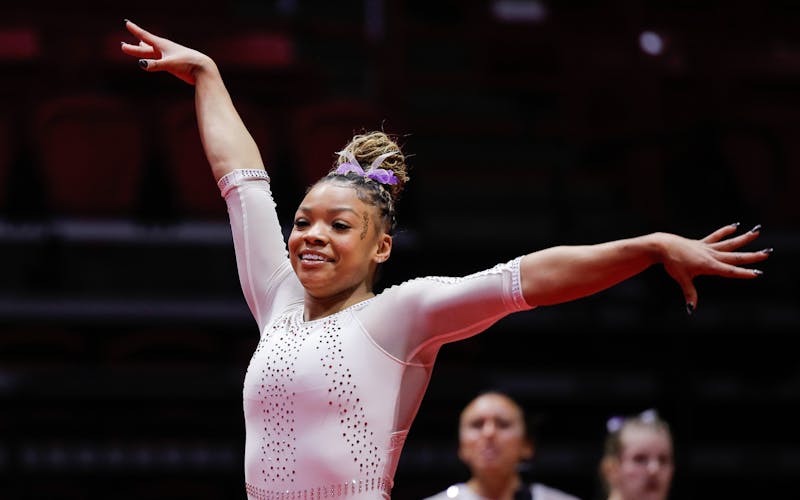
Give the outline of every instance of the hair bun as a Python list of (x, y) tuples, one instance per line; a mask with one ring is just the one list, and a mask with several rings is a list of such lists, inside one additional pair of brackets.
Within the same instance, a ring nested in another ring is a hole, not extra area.
[[(380, 168), (393, 172), (397, 180), (397, 184), (384, 184), (385, 188), (390, 192), (394, 201), (398, 199), (409, 179), (405, 157), (396, 140), (380, 130), (355, 135), (343, 150), (351, 152), (360, 165), (365, 167), (369, 165), (380, 156), (392, 152), (397, 153), (386, 156), (380, 163)], [(346, 160), (340, 155), (334, 168)]]

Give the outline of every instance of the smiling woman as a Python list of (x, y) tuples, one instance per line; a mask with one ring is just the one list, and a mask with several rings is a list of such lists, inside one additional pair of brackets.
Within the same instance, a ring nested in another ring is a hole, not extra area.
[(259, 328), (260, 340), (250, 362), (244, 381), (245, 451), (245, 487), (249, 499), (279, 500), (344, 497), (352, 499), (389, 499), (403, 443), (423, 399), (439, 349), (447, 343), (478, 334), (510, 313), (580, 298), (605, 289), (658, 263), (682, 286), (689, 311), (698, 304), (692, 278), (706, 273), (734, 278), (755, 278), (761, 272), (739, 266), (765, 260), (770, 251), (740, 252), (735, 251), (758, 237), (758, 228), (732, 238), (738, 225), (726, 225), (699, 241), (663, 232), (594, 245), (559, 246), (521, 256), (465, 277), (423, 277), (392, 286), (377, 294), (372, 292), (377, 268), (391, 256), (396, 202), (407, 179), (404, 154), (392, 139), (380, 132), (356, 136), (344, 147), (331, 171), (310, 187), (296, 212), (288, 244), (284, 241), (267, 175), (258, 147), (236, 110), (215, 62), (204, 54), (155, 35), (126, 20), (127, 30), (139, 40), (136, 44), (122, 43), (122, 52), (138, 59), (140, 67), (149, 72), (165, 71), (194, 86), (197, 121), (204, 150), (227, 207), (243, 294)]
[[(394, 207), (404, 184), (408, 180), (403, 155), (394, 141), (382, 131), (356, 136), (339, 155), (339, 165), (310, 189), (295, 215), (294, 228), (287, 242), (293, 269), (308, 294), (317, 299), (307, 311), (307, 319), (324, 316), (334, 311), (371, 297), (377, 266), (388, 259), (392, 248), (392, 234), (396, 221)], [(368, 170), (364, 171), (356, 157), (368, 158), (375, 157)], [(392, 170), (380, 168), (383, 163)]]

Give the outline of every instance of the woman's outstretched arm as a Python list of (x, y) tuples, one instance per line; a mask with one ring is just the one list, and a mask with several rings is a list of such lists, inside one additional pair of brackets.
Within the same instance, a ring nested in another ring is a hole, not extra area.
[(138, 45), (123, 42), (121, 48), (124, 53), (139, 58), (139, 64), (144, 70), (152, 72), (163, 71), (170, 73), (195, 87), (195, 103), (200, 137), (215, 180), (236, 169), (263, 169), (264, 165), (258, 147), (242, 121), (234, 106), (217, 67), (213, 60), (204, 54), (161, 37), (152, 34), (126, 19), (125, 24), (129, 32), (139, 39)]
[(756, 239), (760, 233), (760, 225), (739, 236), (729, 237), (738, 229), (738, 224), (730, 224), (719, 229), (702, 239), (695, 240), (668, 233), (657, 233), (593, 245), (577, 246), (558, 246), (526, 255), (521, 259), (521, 283), (523, 294), (527, 302), (532, 305), (549, 305), (565, 302), (590, 295), (608, 288), (643, 271), (654, 264), (662, 264), (667, 272), (682, 288), (688, 313), (692, 312), (697, 306), (698, 295), (692, 280), (698, 275), (714, 275), (729, 278), (750, 279), (760, 275), (761, 271), (741, 266), (768, 259), (771, 249), (752, 252), (739, 252), (738, 249)]

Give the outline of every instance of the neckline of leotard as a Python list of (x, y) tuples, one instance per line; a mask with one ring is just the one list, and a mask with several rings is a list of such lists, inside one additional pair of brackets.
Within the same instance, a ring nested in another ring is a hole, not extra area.
[(300, 323), (304, 326), (309, 326), (332, 319), (336, 316), (349, 311), (360, 308), (366, 305), (378, 297), (376, 295), (353, 304), (333, 313), (326, 316), (307, 321), (302, 319), (304, 308), (301, 308), (300, 315)]

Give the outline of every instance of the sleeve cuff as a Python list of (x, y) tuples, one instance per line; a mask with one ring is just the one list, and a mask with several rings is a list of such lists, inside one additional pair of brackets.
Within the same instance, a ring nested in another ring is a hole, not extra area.
[(236, 186), (241, 185), (243, 181), (254, 180), (266, 180), (268, 183), (270, 180), (269, 176), (265, 170), (259, 169), (237, 169), (227, 174), (220, 178), (217, 184), (223, 198), (224, 198), (231, 189)]
[(520, 265), (522, 257), (520, 256), (511, 261), (512, 279), (512, 288), (511, 292), (514, 305), (519, 311), (535, 308), (526, 302), (522, 291), (521, 280), (521, 274)]

